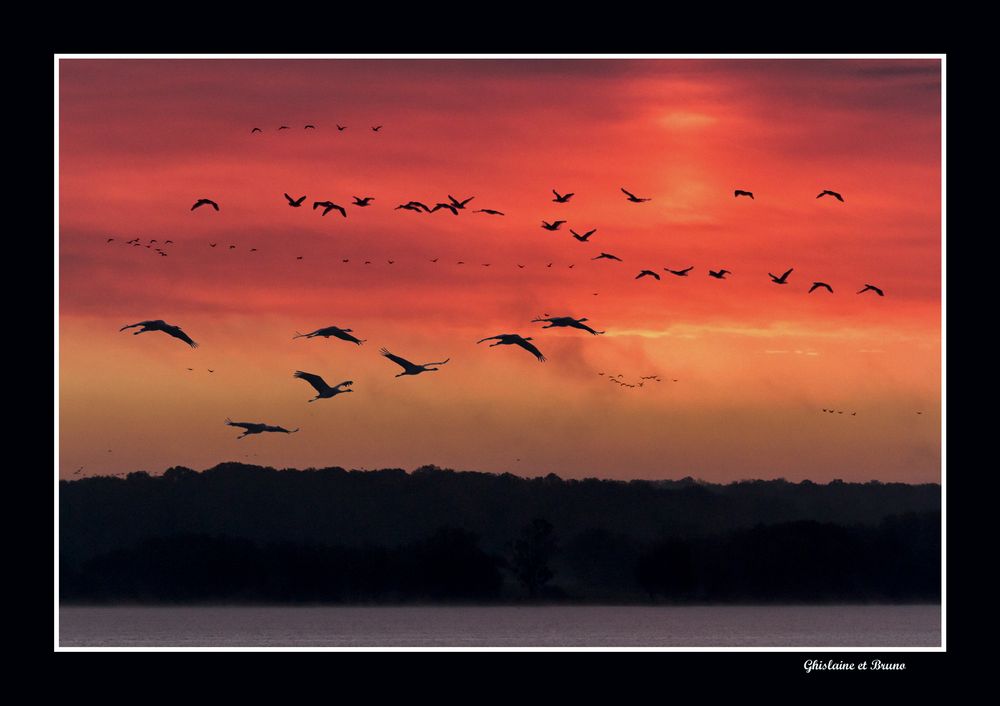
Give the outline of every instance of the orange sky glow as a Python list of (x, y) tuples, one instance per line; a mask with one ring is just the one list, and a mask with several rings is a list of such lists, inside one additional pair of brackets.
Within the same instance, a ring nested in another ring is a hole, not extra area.
[[(941, 64), (934, 60), (62, 60), (59, 64), (59, 367), (60, 475), (65, 478), (183, 465), (199, 469), (230, 460), (282, 467), (413, 468), (428, 463), (459, 469), (570, 477), (832, 480), (941, 481)], [(150, 318), (179, 325), (201, 345), (194, 349), (160, 332), (133, 336), (120, 327)], [(331, 383), (353, 379), (353, 393), (307, 403), (315, 392), (292, 372), (315, 372)], [(395, 379), (400, 369), (377, 353), (381, 345), (415, 363), (451, 359), (440, 371)], [(302, 428), (296, 435), (262, 434), (237, 441), (225, 418)], [(502, 332), (530, 336), (548, 360), (542, 364), (521, 348), (475, 343)], [(430, 204), (475, 196), (462, 212), (415, 213), (394, 208), (412, 199)], [(331, 324), (351, 329), (365, 344), (291, 337)], [(530, 322), (541, 315), (583, 317), (604, 336)], [(311, 202), (329, 199), (348, 208), (348, 218), (314, 211)], [(222, 210), (189, 210), (197, 198), (213, 198)], [(308, 197), (302, 209), (289, 208), (282, 193)], [(832, 284), (834, 294), (806, 291), (816, 279)], [(659, 374), (634, 389), (608, 382), (619, 373), (628, 384)], [(587, 243), (574, 240), (568, 230), (597, 230)], [(351, 196), (375, 196), (367, 209), (350, 205)], [(552, 189), (576, 194), (568, 203), (553, 203)], [(567, 220), (558, 232), (541, 229), (541, 220)], [(846, 202), (815, 196), (825, 188), (841, 192)], [(733, 271), (725, 281), (707, 277), (708, 268)], [(168, 253), (123, 244), (135, 237)], [(653, 200), (630, 204), (619, 188)], [(768, 280), (794, 267), (785, 287)], [(867, 282), (887, 295), (855, 294)], [(686, 279), (662, 271), (695, 266)], [(603, 250), (624, 261), (591, 260)], [(663, 277), (633, 279), (644, 268)]]

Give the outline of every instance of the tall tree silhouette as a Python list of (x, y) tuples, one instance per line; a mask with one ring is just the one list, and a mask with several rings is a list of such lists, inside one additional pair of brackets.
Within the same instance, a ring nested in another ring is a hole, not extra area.
[(538, 596), (544, 587), (553, 577), (549, 562), (556, 550), (554, 527), (544, 518), (535, 518), (522, 529), (519, 537), (513, 542), (511, 564), (515, 575), (530, 597), (534, 598)]

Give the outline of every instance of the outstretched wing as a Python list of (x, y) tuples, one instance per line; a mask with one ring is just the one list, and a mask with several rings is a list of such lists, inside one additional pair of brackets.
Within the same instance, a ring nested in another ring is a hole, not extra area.
[(523, 338), (518, 339), (515, 343), (531, 353), (541, 362), (545, 362), (545, 358), (539, 350), (530, 342)]
[(261, 425), (255, 423), (235, 422), (227, 418), (225, 422), (226, 425), (238, 427), (243, 428), (248, 431)]
[(355, 343), (360, 346), (363, 342), (363, 340), (357, 338), (350, 334), (351, 329), (336, 329), (332, 331), (333, 335), (342, 340)]
[(161, 329), (170, 336), (180, 339), (193, 348), (198, 347), (198, 344), (194, 341), (178, 326), (166, 326)]
[(793, 268), (790, 268), (779, 278), (783, 280), (786, 279), (789, 274), (793, 271)]
[(318, 393), (322, 393), (331, 389), (329, 385), (318, 375), (301, 371), (296, 371), (293, 375), (293, 377), (304, 380), (310, 384)]
[(496, 336), (487, 337), (477, 341), (477, 344), (485, 341), (490, 340), (496, 339), (499, 340), (503, 338), (503, 335), (494, 335)]
[(623, 188), (621, 188), (621, 191), (627, 195), (629, 197), (633, 199), (637, 198), (635, 195)]
[(284, 193), (284, 197), (287, 199), (290, 204), (296, 204), (295, 200), (286, 193)]
[(340, 212), (345, 219), (347, 217), (347, 213), (345, 208), (334, 204), (332, 207)]
[(418, 367), (409, 361), (391, 353), (384, 347), (380, 349), (380, 353), (385, 357), (407, 370), (409, 370)]

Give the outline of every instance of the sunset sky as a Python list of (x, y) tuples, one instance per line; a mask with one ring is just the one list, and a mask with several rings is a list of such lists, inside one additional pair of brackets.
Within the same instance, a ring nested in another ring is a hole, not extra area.
[[(456, 469), (570, 477), (832, 480), (941, 481), (941, 68), (939, 60), (61, 60), (59, 64), (59, 473), (65, 478), (185, 465), (199, 470), (229, 459), (280, 467), (414, 468), (427, 462)], [(319, 374), (332, 384), (353, 379), (353, 393), (311, 403), (312, 387), (291, 376), (298, 369)], [(119, 328), (149, 318), (180, 325), (199, 345), (198, 349), (158, 332), (133, 336)], [(377, 351), (381, 346), (416, 363), (451, 359), (441, 370), (407, 378)], [(296, 435), (262, 434), (238, 440), (225, 418), (302, 428)], [(432, 204), (475, 196), (459, 215), (394, 210), (410, 199)], [(547, 363), (516, 347), (475, 342), (502, 332), (532, 336)], [(604, 336), (530, 322), (541, 315), (583, 317)], [(332, 325), (352, 329), (365, 345), (293, 335)], [(311, 209), (312, 202), (329, 199), (348, 208), (348, 218)], [(619, 373), (628, 384), (653, 374), (662, 378), (631, 389), (607, 381)], [(854, 294), (867, 282), (885, 289), (885, 297)], [(199, 197), (216, 200), (222, 209), (189, 209)], [(598, 230), (586, 244), (573, 240), (568, 230)], [(816, 279), (832, 284), (834, 294), (806, 291)], [(303, 208), (290, 209), (282, 193), (307, 197)], [(169, 254), (123, 244), (136, 236)], [(555, 233), (540, 228), (542, 219), (568, 221)], [(553, 203), (552, 189), (576, 194), (567, 204)], [(350, 205), (351, 196), (375, 196), (367, 209)], [(633, 279), (642, 268), (658, 271), (663, 280)], [(842, 193), (846, 202), (815, 196), (826, 188)], [(722, 281), (707, 276), (708, 268), (733, 271)], [(620, 187), (652, 201), (630, 204)], [(768, 280), (794, 267), (785, 287)], [(695, 266), (686, 279), (662, 271)], [(625, 261), (590, 260), (604, 250)], [(505, 217), (472, 212), (477, 207), (501, 210)]]

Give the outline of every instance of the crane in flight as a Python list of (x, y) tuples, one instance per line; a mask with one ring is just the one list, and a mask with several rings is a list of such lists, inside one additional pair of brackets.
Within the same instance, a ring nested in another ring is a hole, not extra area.
[(289, 434), (299, 432), (298, 428), (291, 430), (285, 429), (284, 427), (262, 423), (240, 422), (235, 422), (227, 418), (225, 424), (231, 426), (239, 427), (245, 430), (237, 439), (241, 439), (248, 435), (257, 434), (265, 432), (279, 432)]
[(630, 192), (623, 188), (620, 189), (625, 194), (630, 202), (637, 203), (646, 202), (651, 200), (651, 198), (641, 198), (636, 196)]
[(545, 362), (545, 358), (538, 348), (531, 344), (532, 337), (523, 337), (517, 334), (501, 334), (495, 336), (487, 337), (477, 341), (477, 344), (489, 340), (497, 339), (497, 342), (490, 345), (490, 347), (494, 347), (498, 345), (518, 345), (536, 357), (539, 362)]
[(194, 341), (178, 326), (171, 325), (162, 320), (148, 320), (125, 326), (120, 329), (120, 332), (130, 328), (141, 327), (140, 330), (133, 332), (133, 335), (138, 335), (145, 332), (156, 331), (161, 331), (173, 337), (183, 341), (193, 348), (198, 347), (198, 344)]
[(327, 384), (321, 376), (303, 371), (296, 371), (293, 375), (293, 377), (304, 380), (310, 384), (317, 392), (317, 396), (307, 401), (310, 402), (320, 399), (332, 398), (338, 394), (352, 392), (352, 389), (346, 389), (353, 385), (353, 381), (349, 380), (344, 381), (332, 387)]
[(219, 205), (213, 200), (204, 198), (200, 198), (193, 204), (190, 210), (193, 211), (202, 206), (209, 205), (213, 207), (215, 211), (220, 211)]
[(296, 336), (293, 336), (293, 340), (300, 337), (312, 338), (313, 337), (321, 337), (328, 338), (332, 336), (340, 339), (346, 341), (361, 345), (365, 339), (359, 339), (351, 335), (353, 329), (343, 329), (336, 326), (331, 326), (319, 329), (307, 334), (296, 332)]
[(382, 355), (402, 367), (405, 370), (394, 377), (409, 375), (416, 375), (428, 371), (435, 371), (440, 368), (428, 366), (439, 366), (449, 362), (450, 358), (444, 360), (439, 362), (431, 362), (419, 365), (411, 362), (399, 356), (393, 354), (383, 347), (379, 350)]
[(771, 273), (767, 273), (771, 278), (773, 283), (781, 285), (787, 284), (787, 278), (794, 268), (790, 268), (779, 277)]
[(582, 323), (589, 320), (585, 318), (576, 319), (572, 317), (565, 316), (561, 317), (537, 318), (532, 320), (532, 322), (548, 322), (548, 325), (542, 327), (546, 329), (554, 327), (571, 327), (587, 331), (594, 335), (606, 333), (603, 331), (597, 331)]
[(880, 296), (884, 296), (884, 293), (882, 289), (873, 285), (869, 284), (865, 284), (864, 288), (856, 293), (859, 294), (863, 293), (866, 291), (873, 291)]

